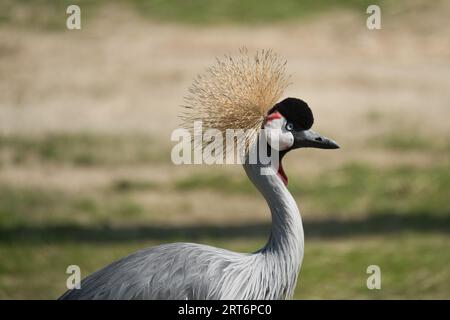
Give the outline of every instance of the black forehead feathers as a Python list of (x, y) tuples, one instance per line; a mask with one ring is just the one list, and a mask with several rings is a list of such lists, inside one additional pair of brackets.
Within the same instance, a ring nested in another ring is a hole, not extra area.
[(285, 118), (290, 122), (297, 126), (303, 130), (307, 130), (311, 128), (314, 122), (313, 114), (307, 103), (300, 99), (294, 98), (287, 98), (277, 104), (267, 113), (270, 114), (277, 111)]

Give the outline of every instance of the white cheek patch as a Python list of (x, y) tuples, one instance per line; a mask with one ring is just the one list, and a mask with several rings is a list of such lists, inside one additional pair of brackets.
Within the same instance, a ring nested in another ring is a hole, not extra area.
[(291, 132), (285, 128), (287, 121), (283, 116), (277, 112), (278, 115), (273, 116), (268, 118), (267, 122), (264, 126), (264, 131), (267, 141), (270, 146), (276, 150), (281, 151), (286, 150), (293, 146), (294, 142), (294, 138)]

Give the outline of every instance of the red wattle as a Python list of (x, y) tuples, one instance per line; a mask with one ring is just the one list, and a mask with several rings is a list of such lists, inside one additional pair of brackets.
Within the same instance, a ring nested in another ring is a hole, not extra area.
[(282, 115), (278, 112), (274, 112), (270, 114), (266, 117), (265, 121), (267, 122), (277, 119), (281, 119), (282, 117)]
[(278, 175), (281, 179), (285, 185), (286, 187), (288, 184), (288, 178), (282, 166), (281, 162), (280, 162), (277, 174), (278, 174)]

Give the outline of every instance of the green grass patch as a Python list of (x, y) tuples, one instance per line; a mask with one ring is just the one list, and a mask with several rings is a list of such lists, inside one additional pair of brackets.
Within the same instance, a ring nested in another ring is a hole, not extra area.
[(112, 186), (112, 190), (117, 192), (126, 193), (132, 192), (135, 191), (144, 191), (157, 189), (158, 187), (162, 187), (154, 183), (149, 181), (143, 180), (137, 180), (121, 178), (113, 182)]
[(383, 213), (389, 212), (408, 213), (427, 213), (448, 214), (450, 210), (450, 205), (447, 200), (450, 183), (450, 166), (440, 166), (423, 168), (407, 167), (398, 167), (386, 169), (379, 169), (360, 164), (353, 164), (325, 174), (315, 179), (295, 179), (291, 188), (295, 194), (301, 196), (314, 204), (318, 208), (338, 213), (376, 212)]
[(372, 109), (373, 110), (369, 110), (365, 115), (365, 117), (368, 122), (373, 124), (377, 124), (381, 122), (385, 116), (383, 113)]
[(237, 193), (252, 194), (256, 193), (256, 190), (249, 180), (244, 175), (232, 176), (220, 173), (209, 173), (207, 174), (194, 174), (176, 181), (174, 185), (175, 189), (181, 191), (204, 190), (210, 190), (228, 193)]
[(213, 1), (207, 0), (133, 0), (128, 2), (105, 0), (80, 0), (76, 1), (64, 0), (53, 1), (49, 0), (3, 0), (0, 5), (0, 22), (25, 27), (36, 27), (51, 30), (66, 30), (65, 23), (67, 18), (66, 9), (70, 4), (76, 4), (80, 6), (83, 26), (86, 21), (90, 22), (95, 18), (102, 7), (115, 5), (119, 8), (126, 7), (136, 12), (145, 18), (154, 21), (188, 24), (220, 24), (227, 23), (250, 24), (263, 24), (277, 22), (302, 21), (308, 17), (338, 9), (345, 9), (354, 10), (364, 15), (368, 4), (381, 4), (381, 1), (357, 0), (345, 0), (341, 1), (325, 0), (282, 0), (278, 1), (264, 0), (248, 0), (244, 1), (236, 0)]
[(444, 136), (426, 136), (412, 132), (408, 133), (404, 130), (403, 131), (386, 133), (375, 137), (370, 140), (369, 143), (374, 146), (397, 151), (406, 151), (429, 152), (431, 151), (449, 154), (450, 152), (450, 139)]
[(399, 167), (384, 169), (379, 169), (360, 164), (352, 164), (338, 170), (324, 174), (313, 180), (302, 179), (294, 180), (293, 192), (314, 204), (315, 207), (325, 211), (340, 213), (387, 213), (391, 212), (409, 214), (417, 213), (438, 214), (448, 214), (450, 210), (450, 205), (447, 200), (450, 183), (450, 166), (440, 166), (423, 168), (407, 167)]
[(313, 15), (330, 11), (336, 9), (342, 8), (358, 10), (363, 14), (368, 5), (374, 3), (366, 0), (346, 0), (342, 1), (322, 0), (306, 0), (302, 1), (292, 0), (271, 1), (269, 0), (249, 0), (245, 1), (235, 0), (216, 1), (202, 0), (194, 0), (186, 1), (182, 0), (162, 1), (155, 0), (151, 1), (135, 0), (134, 4), (143, 15), (155, 20), (162, 21), (171, 21), (179, 23), (204, 24), (227, 23), (262, 24), (270, 22), (282, 22), (300, 20)]
[[(335, 170), (329, 170), (318, 176), (313, 178), (301, 175), (290, 177), (290, 182), (288, 187), (292, 194), (308, 204), (309, 209), (324, 213), (343, 214), (368, 213), (379, 212), (447, 214), (450, 212), (450, 204), (448, 200), (448, 193), (450, 189), (450, 165), (437, 165), (433, 167), (420, 168), (403, 166), (385, 169), (378, 169), (364, 164), (351, 164)], [(211, 190), (223, 193), (257, 195), (257, 191), (244, 175), (232, 176), (221, 174), (195, 174), (179, 180), (175, 182), (175, 188), (182, 191), (203, 190)]]
[(18, 136), (0, 135), (0, 164), (11, 163), (15, 165), (20, 165), (29, 163), (35, 161), (43, 163), (66, 164), (85, 167), (94, 166), (102, 166), (129, 165), (170, 162), (169, 156), (170, 152), (155, 147), (155, 142), (151, 137), (143, 135), (129, 135), (119, 136), (103, 134), (67, 134), (50, 134), (42, 136)]
[[(294, 299), (406, 299), (448, 299), (450, 290), (450, 272), (447, 266), (450, 258), (449, 237), (444, 235), (405, 234), (386, 237), (331, 240), (327, 241), (306, 239), (305, 254)], [(66, 267), (73, 264), (80, 266), (83, 277), (106, 265), (139, 249), (157, 245), (161, 243), (157, 241), (135, 241), (137, 242), (113, 243), (51, 243), (37, 246), (32, 243), (19, 245), (0, 243), (0, 253), (5, 257), (0, 264), (0, 299), (56, 299), (64, 292), (67, 276)], [(248, 239), (218, 240), (203, 238), (195, 241), (240, 252), (251, 252), (259, 248), (267, 239), (262, 238), (249, 241)], [(381, 268), (381, 290), (369, 290), (366, 286), (367, 277), (366, 268), (373, 263)], [(179, 238), (174, 241), (188, 241), (191, 239)]]
[(25, 187), (16, 187), (4, 185), (0, 185), (0, 226), (5, 227), (25, 225), (52, 225), (64, 223), (85, 224), (107, 224), (113, 221), (119, 222), (126, 221), (131, 218), (138, 218), (143, 215), (149, 213), (149, 210), (145, 210), (140, 204), (126, 195), (118, 196), (115, 194), (98, 192), (94, 194), (88, 193), (69, 193), (56, 190), (45, 190), (37, 188)]
[(67, 31), (66, 25), (66, 21), (68, 17), (66, 10), (68, 6), (74, 4), (79, 5), (81, 9), (82, 27), (86, 21), (90, 21), (96, 17), (100, 8), (106, 5), (110, 1), (104, 0), (79, 0), (75, 1), (67, 0), (2, 0), (0, 3), (0, 25), (11, 25), (23, 28), (33, 28), (42, 29), (48, 31)]
[[(450, 204), (447, 199), (450, 188), (450, 171), (448, 166), (438, 166), (425, 168), (399, 167), (380, 169), (365, 165), (353, 164), (334, 170), (329, 170), (316, 177), (291, 176), (289, 189), (308, 214), (335, 217), (370, 215), (388, 215), (441, 217), (450, 214)], [(188, 198), (191, 191), (210, 191), (227, 195), (242, 194), (251, 197), (260, 197), (257, 191), (244, 175), (227, 175), (222, 172), (212, 174), (193, 174), (175, 181), (162, 184), (142, 179), (119, 179), (112, 182), (110, 187), (78, 192), (64, 192), (60, 190), (45, 189), (37, 187), (23, 187), (7, 185), (0, 185), (0, 225), (38, 225), (44, 223), (95, 223), (126, 222), (131, 217), (138, 220), (142, 217), (155, 214), (154, 209), (137, 200), (136, 194), (144, 192), (184, 192)]]
[[(329, 170), (316, 177), (291, 176), (290, 190), (301, 202), (310, 204), (309, 217), (320, 211), (328, 212), (323, 218), (304, 221), (306, 246), (304, 259), (295, 296), (298, 299), (319, 298), (334, 299), (449, 298), (450, 286), (450, 272), (447, 266), (450, 259), (450, 236), (448, 192), (450, 188), (450, 171), (447, 165), (424, 168), (400, 167), (381, 169), (361, 164), (353, 164), (334, 170)], [(6, 185), (0, 185), (0, 298), (55, 299), (65, 291), (66, 269), (68, 265), (79, 265), (84, 276), (136, 250), (162, 243), (181, 241), (203, 243), (240, 252), (253, 252), (263, 246), (268, 236), (268, 225), (253, 225), (249, 223), (237, 226), (195, 224), (189, 227), (161, 226), (149, 224), (136, 225), (144, 215), (156, 214), (133, 198), (134, 193), (149, 190), (185, 192), (188, 198), (190, 191), (207, 190), (224, 194), (243, 193), (251, 197), (260, 196), (244, 175), (196, 174), (167, 185), (156, 185), (141, 179), (117, 179), (111, 184), (112, 188), (75, 192)], [(366, 267), (373, 264), (380, 266), (382, 274), (382, 290), (369, 290), (366, 286)], [(359, 216), (349, 217), (338, 216), (354, 212)]]
[[(450, 258), (450, 248), (448, 236), (431, 235), (405, 234), (370, 239), (323, 241), (306, 241), (305, 254), (295, 296), (298, 299), (400, 299), (448, 299), (450, 295), (450, 273), (445, 266)], [(376, 265), (380, 267), (381, 273), (381, 290), (369, 290), (366, 285), (366, 281), (369, 276), (366, 272), (368, 265)]]

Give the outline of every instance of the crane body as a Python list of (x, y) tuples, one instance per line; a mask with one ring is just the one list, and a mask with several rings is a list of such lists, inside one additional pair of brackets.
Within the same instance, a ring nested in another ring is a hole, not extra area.
[(61, 299), (175, 299), (179, 300), (228, 299), (284, 299), (292, 297), (294, 291), (298, 273), (303, 256), (303, 228), (297, 205), (282, 181), (276, 174), (260, 175), (261, 164), (244, 164), (245, 171), (250, 179), (264, 196), (270, 208), (273, 222), (269, 241), (262, 249), (250, 254), (236, 252), (195, 243), (171, 243), (138, 251), (94, 273), (82, 281), (80, 290), (71, 289)]

